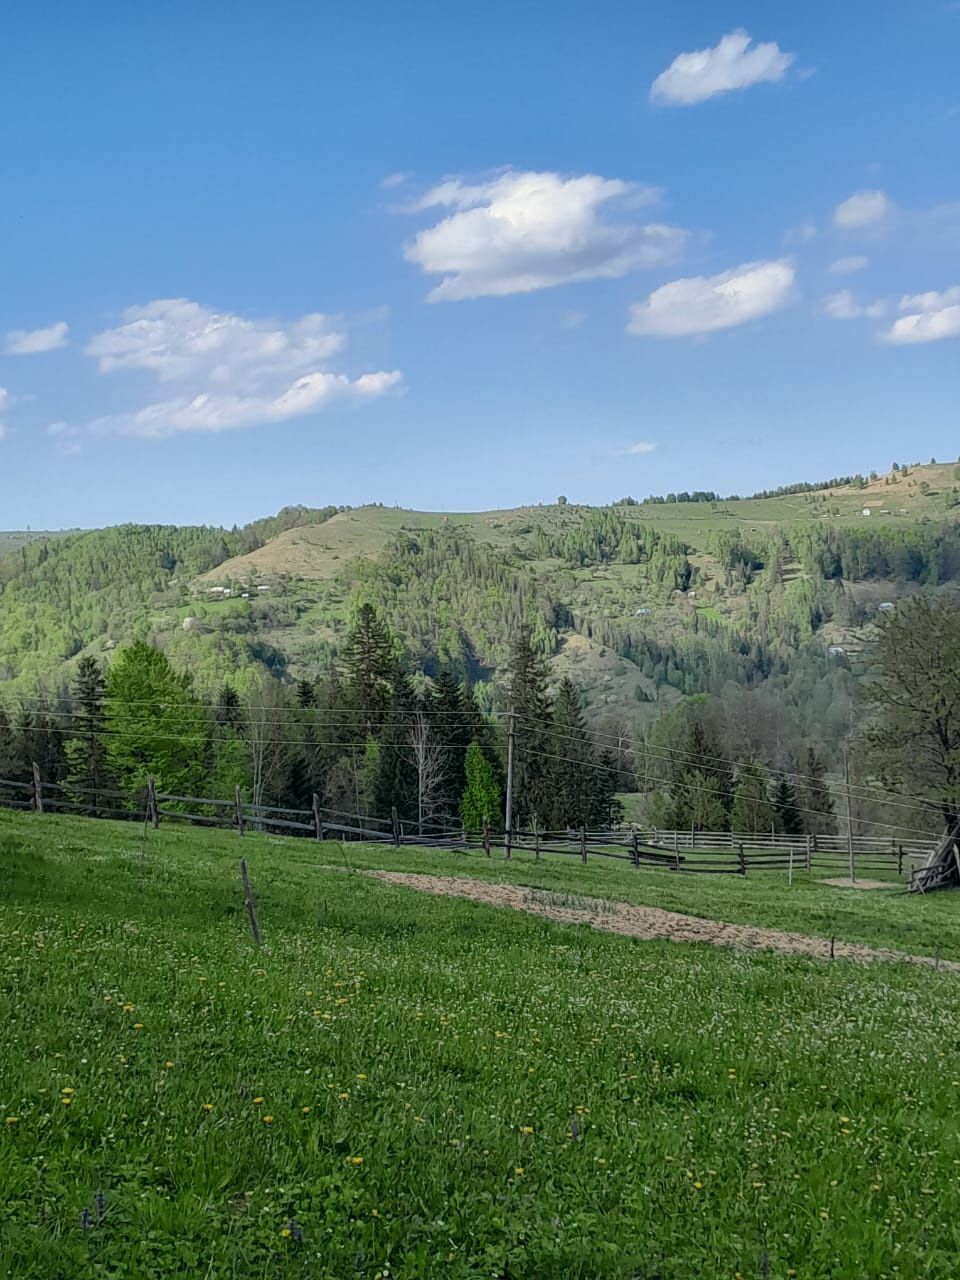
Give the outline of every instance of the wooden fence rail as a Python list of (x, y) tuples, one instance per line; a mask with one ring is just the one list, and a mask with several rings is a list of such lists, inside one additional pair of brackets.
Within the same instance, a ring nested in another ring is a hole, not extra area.
[[(925, 860), (936, 842), (860, 836), (791, 836), (774, 832), (747, 833), (663, 830), (627, 826), (605, 830), (512, 831), (510, 851), (541, 855), (612, 859), (682, 874), (747, 874), (751, 871), (828, 872), (848, 874), (852, 862), (858, 872), (911, 875), (911, 864)], [(355, 840), (461, 851), (480, 848), (489, 855), (491, 832), (470, 833), (432, 821), (419, 828), (393, 814), (388, 818), (323, 808), (315, 795), (312, 808), (304, 810), (245, 802), (238, 787), (233, 799), (202, 797), (157, 792), (151, 778), (146, 788), (134, 793), (110, 788), (79, 790), (62, 783), (44, 782), (36, 765), (29, 779), (0, 779), (0, 807), (54, 813), (68, 813), (143, 821), (185, 822), (192, 825), (232, 829), (242, 835), (246, 829), (318, 839)]]

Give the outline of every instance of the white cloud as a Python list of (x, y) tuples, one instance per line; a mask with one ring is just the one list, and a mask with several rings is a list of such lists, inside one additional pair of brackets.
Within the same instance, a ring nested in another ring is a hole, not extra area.
[(851, 291), (844, 289), (824, 299), (823, 306), (824, 311), (833, 318), (842, 320), (864, 318), (880, 318), (886, 313), (886, 304), (881, 300), (868, 304), (862, 304), (857, 301)]
[(162, 382), (201, 377), (215, 384), (235, 385), (238, 380), (253, 386), (264, 374), (295, 373), (330, 358), (344, 347), (344, 336), (332, 328), (330, 318), (317, 312), (287, 324), (251, 320), (231, 313), (218, 313), (189, 299), (162, 299), (124, 311), (122, 325), (93, 337), (86, 353), (98, 359), (101, 373), (124, 369), (145, 369), (156, 373)]
[(22, 330), (9, 331), (6, 335), (5, 354), (10, 355), (27, 355), (48, 352), (64, 346), (68, 343), (69, 325), (62, 320), (49, 327), (30, 331)]
[(186, 432), (216, 433), (233, 429), (267, 423), (277, 423), (317, 411), (333, 403), (357, 403), (373, 399), (402, 386), (402, 374), (398, 371), (366, 374), (352, 380), (341, 374), (318, 372), (304, 375), (275, 397), (201, 393), (191, 397), (181, 397), (149, 405), (136, 412), (98, 420), (93, 427), (97, 430), (149, 438), (164, 438)]
[(885, 193), (879, 190), (864, 190), (856, 193), (838, 205), (833, 216), (834, 225), (843, 230), (857, 229), (875, 224), (883, 220), (889, 211), (890, 203)]
[(785, 260), (745, 264), (711, 277), (696, 277), (676, 280), (653, 291), (645, 302), (633, 305), (627, 332), (634, 335), (667, 337), (700, 334), (734, 327), (782, 308), (790, 299), (795, 276), (794, 268)]
[(724, 36), (715, 47), (680, 54), (653, 82), (650, 93), (651, 100), (676, 105), (692, 105), (724, 92), (745, 88), (758, 83), (778, 81), (783, 78), (794, 61), (794, 55), (781, 51), (775, 42), (752, 45), (752, 38), (744, 30), (737, 30)]
[(955, 286), (940, 292), (933, 291), (915, 295), (907, 295), (901, 299), (900, 310), (908, 313), (901, 316), (881, 338), (888, 343), (896, 345), (925, 343), (949, 338), (960, 337), (960, 286)]
[(622, 451), (625, 456), (641, 456), (649, 454), (655, 450), (657, 446), (656, 442), (640, 441), (629, 446)]
[(413, 175), (408, 172), (396, 172), (388, 175), (383, 178), (380, 183), (381, 189), (388, 190), (394, 189), (406, 183)]
[(345, 344), (344, 334), (333, 328), (329, 317), (315, 312), (288, 323), (255, 321), (231, 313), (221, 314), (188, 299), (166, 299), (127, 309), (120, 326), (95, 336), (86, 352), (97, 360), (102, 373), (140, 369), (152, 372), (160, 383), (183, 383), (183, 392), (134, 411), (97, 420), (94, 429), (157, 438), (188, 431), (216, 432), (263, 423), (275, 423), (313, 412), (330, 404), (369, 400), (401, 385), (400, 371), (368, 373), (354, 379), (322, 368)]
[(426, 273), (444, 277), (428, 296), (430, 302), (522, 293), (577, 281), (619, 277), (635, 269), (675, 261), (689, 233), (673, 226), (617, 222), (603, 218), (603, 208), (613, 202), (631, 206), (656, 200), (657, 191), (591, 175), (567, 177), (551, 172), (507, 172), (488, 182), (470, 185), (453, 178), (432, 189), (415, 207), (420, 210), (443, 207), (456, 210), (438, 224), (419, 233), (403, 252)]
[(839, 258), (829, 265), (828, 271), (833, 274), (852, 274), (867, 268), (870, 259), (861, 255), (852, 255)]

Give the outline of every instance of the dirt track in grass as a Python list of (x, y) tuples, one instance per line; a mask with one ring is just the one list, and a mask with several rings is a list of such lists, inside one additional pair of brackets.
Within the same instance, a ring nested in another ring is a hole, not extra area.
[[(515, 885), (463, 878), (377, 870), (362, 873), (383, 882), (433, 894), (461, 898), (491, 906), (527, 912), (567, 924), (584, 924), (599, 930), (639, 939), (712, 944), (746, 950), (763, 950), (827, 960), (831, 957), (831, 939), (742, 924), (726, 923), (650, 907), (552, 892)], [(836, 940), (833, 947), (834, 957), (864, 963), (881, 961), (937, 967), (935, 958)], [(960, 972), (959, 962), (939, 961), (939, 969)]]

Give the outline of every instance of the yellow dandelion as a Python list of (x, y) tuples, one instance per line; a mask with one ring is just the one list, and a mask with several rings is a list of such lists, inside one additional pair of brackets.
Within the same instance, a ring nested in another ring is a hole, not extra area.
[(253, 1103), (256, 1105), (261, 1105), (264, 1101), (264, 1097), (260, 1096), (256, 1096), (258, 1097), (253, 1098)]
[(534, 1129), (530, 1126), (524, 1126), (519, 1130), (523, 1134), (534, 1134)]
[(302, 1109), (302, 1113), (306, 1115), (311, 1112), (311, 1106), (303, 1106)]
[(516, 1176), (523, 1176), (525, 1172), (525, 1168), (521, 1166), (517, 1166), (514, 1171)]
[(133, 1028), (135, 1031), (139, 1031), (143, 1029), (144, 1024), (140, 1023), (136, 1023)]
[(379, 1214), (377, 1208), (371, 1208), (371, 1216), (375, 1218), (379, 1217)]
[(214, 1104), (210, 1103), (205, 1103), (201, 1105), (206, 1112), (211, 1112), (214, 1108)]
[(285, 1227), (280, 1230), (281, 1237), (286, 1238), (290, 1238), (292, 1233), (289, 1227)]
[(75, 1089), (69, 1086), (61, 1088), (61, 1093), (65, 1095), (72, 1095), (75, 1093)]
[(174, 1065), (174, 1062), (170, 1060), (166, 1060), (165, 1067), (168, 1069), (173, 1069)]
[(71, 1096), (65, 1096), (61, 1098), (62, 1104), (68, 1107), (72, 1105), (73, 1097)]
[(704, 1184), (698, 1180), (693, 1182), (693, 1187), (698, 1190), (703, 1189)]
[(8, 1116), (5, 1120), (5, 1124), (9, 1126), (15, 1125), (18, 1121), (19, 1117), (15, 1116)]
[(367, 1078), (366, 1074), (361, 1073), (356, 1075), (356, 1079), (362, 1081), (366, 1080)]
[(345, 1091), (338, 1094), (339, 1099), (343, 1101), (349, 1100), (350, 1094)]
[(262, 1117), (263, 1123), (268, 1124), (272, 1124), (274, 1119), (273, 1115), (266, 1115)]

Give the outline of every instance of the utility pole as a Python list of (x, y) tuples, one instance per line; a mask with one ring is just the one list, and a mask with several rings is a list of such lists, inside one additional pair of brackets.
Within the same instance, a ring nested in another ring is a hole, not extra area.
[(509, 719), (507, 769), (505, 811), (504, 857), (508, 860), (511, 858), (512, 840), (513, 805), (513, 789), (515, 742), (515, 712), (511, 709)]
[(851, 883), (856, 883), (856, 877), (851, 809), (851, 800), (848, 751), (844, 746), (844, 768), (845, 802), (849, 867), (849, 876)]

